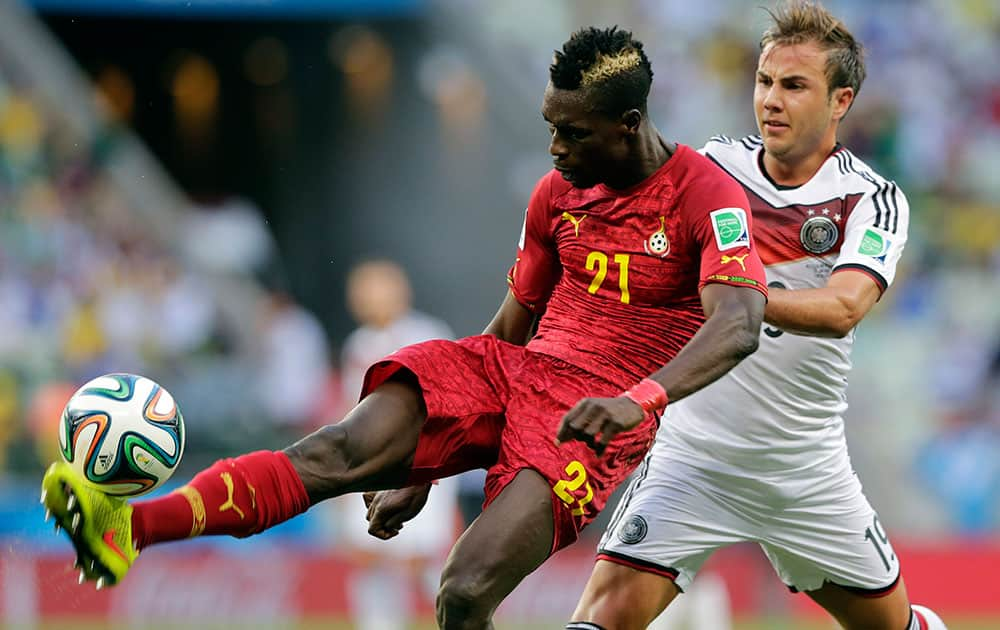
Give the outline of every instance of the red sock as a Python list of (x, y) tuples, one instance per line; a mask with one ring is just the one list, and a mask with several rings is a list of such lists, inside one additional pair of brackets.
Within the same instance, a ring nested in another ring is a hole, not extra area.
[(135, 503), (132, 518), (133, 538), (139, 549), (157, 543), (203, 535), (225, 534), (242, 538), (260, 532), (307, 510), (311, 503), (302, 482), (287, 456), (283, 452), (259, 451), (231, 459), (221, 460), (199, 474), (187, 485), (161, 498)]

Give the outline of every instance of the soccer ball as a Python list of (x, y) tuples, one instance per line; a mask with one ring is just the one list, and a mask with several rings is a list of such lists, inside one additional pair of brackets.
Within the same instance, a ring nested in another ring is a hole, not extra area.
[(60, 450), (63, 457), (79, 474), (106, 494), (118, 496), (137, 496), (152, 491), (170, 478), (180, 461), (184, 447), (183, 418), (172, 396), (162, 387), (146, 377), (121, 373), (101, 376), (83, 385), (69, 400), (61, 417), (59, 431)]

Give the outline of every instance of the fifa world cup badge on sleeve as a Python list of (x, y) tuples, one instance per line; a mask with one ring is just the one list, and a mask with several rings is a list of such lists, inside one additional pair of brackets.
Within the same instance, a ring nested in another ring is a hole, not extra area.
[(741, 247), (749, 247), (750, 241), (747, 216), (743, 209), (734, 207), (715, 210), (710, 213), (712, 224), (718, 248), (721, 251)]
[(884, 265), (892, 243), (887, 234), (873, 228), (868, 228), (865, 233), (860, 243), (858, 250), (859, 254), (870, 257)]

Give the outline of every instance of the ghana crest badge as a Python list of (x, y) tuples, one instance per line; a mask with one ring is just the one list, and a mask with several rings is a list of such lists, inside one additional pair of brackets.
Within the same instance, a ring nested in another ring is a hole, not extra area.
[(839, 229), (836, 223), (826, 215), (828, 210), (823, 215), (812, 216), (803, 223), (800, 232), (800, 242), (807, 251), (814, 254), (822, 254), (828, 252), (836, 243), (839, 237)]
[(660, 228), (646, 239), (643, 244), (645, 250), (647, 254), (656, 256), (662, 258), (666, 257), (670, 251), (670, 243), (665, 232), (665, 217), (660, 216)]

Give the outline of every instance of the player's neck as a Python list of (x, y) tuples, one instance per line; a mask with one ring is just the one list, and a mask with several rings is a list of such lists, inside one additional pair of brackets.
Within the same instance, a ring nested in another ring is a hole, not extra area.
[(639, 134), (634, 154), (634, 159), (625, 164), (619, 173), (605, 180), (605, 185), (610, 188), (619, 190), (629, 188), (643, 181), (662, 167), (678, 149), (676, 144), (665, 141), (651, 124), (644, 133)]
[(775, 156), (765, 150), (762, 162), (767, 176), (775, 183), (781, 186), (794, 187), (802, 185), (809, 181), (822, 166), (837, 146), (835, 137), (828, 143), (824, 143), (821, 148), (805, 156)]

